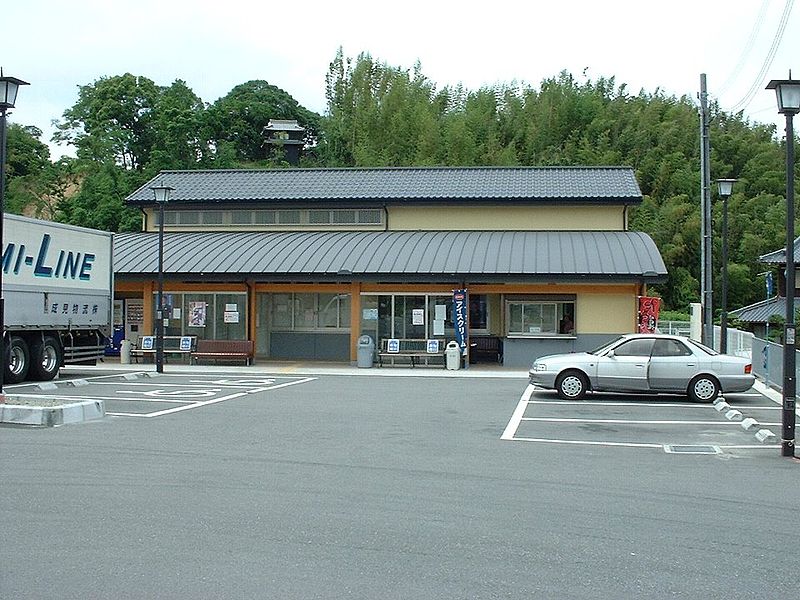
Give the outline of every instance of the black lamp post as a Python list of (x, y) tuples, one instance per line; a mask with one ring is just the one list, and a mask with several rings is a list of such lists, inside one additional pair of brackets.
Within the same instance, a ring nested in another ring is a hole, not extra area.
[(156, 336), (156, 369), (158, 373), (163, 373), (164, 355), (164, 337), (163, 290), (164, 281), (163, 266), (164, 210), (165, 204), (169, 201), (171, 193), (175, 189), (168, 186), (154, 186), (150, 188), (153, 190), (156, 203), (158, 207), (159, 221), (158, 264), (158, 284), (156, 314), (157, 321)]
[(784, 334), (783, 362), (782, 451), (783, 456), (794, 456), (795, 444), (796, 367), (796, 351), (794, 307), (795, 288), (794, 227), (795, 212), (794, 207), (794, 147), (793, 116), (800, 111), (800, 80), (792, 80), (790, 71), (788, 80), (771, 80), (766, 89), (775, 89), (779, 113), (786, 116), (786, 191), (787, 212), (786, 235), (786, 320)]
[[(28, 83), (16, 78), (4, 76), (0, 67), (0, 255), (4, 254), (5, 248), (3, 235), (4, 223), (5, 166), (6, 162), (6, 114), (8, 110), (14, 108), (19, 87)], [(5, 371), (7, 363), (5, 339), (4, 300), (2, 293), (3, 281), (3, 269), (0, 263), (0, 401), (3, 399), (3, 388)]]
[(721, 296), (720, 339), (720, 351), (723, 355), (727, 353), (727, 333), (728, 323), (727, 314), (728, 268), (728, 199), (732, 193), (733, 184), (738, 180), (734, 179), (717, 179), (719, 194), (723, 201), (722, 250), (721, 263), (722, 261), (721, 274), (722, 279)]

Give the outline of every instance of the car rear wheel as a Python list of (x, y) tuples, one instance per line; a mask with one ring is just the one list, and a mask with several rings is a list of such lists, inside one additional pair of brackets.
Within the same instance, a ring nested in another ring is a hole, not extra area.
[(713, 376), (707, 375), (698, 375), (690, 381), (687, 393), (690, 399), (696, 402), (701, 402), (708, 403), (713, 402), (720, 392), (720, 386), (718, 382)]
[(559, 375), (556, 384), (556, 389), (559, 397), (565, 400), (581, 400), (585, 395), (588, 388), (588, 380), (584, 373), (577, 371), (568, 371)]

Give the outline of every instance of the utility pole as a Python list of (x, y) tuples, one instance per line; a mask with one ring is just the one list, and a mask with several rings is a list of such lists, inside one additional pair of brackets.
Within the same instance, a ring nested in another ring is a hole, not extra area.
[(710, 193), (710, 153), (709, 130), (708, 99), (706, 80), (706, 74), (702, 73), (700, 77), (700, 109), (701, 141), (700, 153), (701, 169), (701, 290), (702, 316), (702, 343), (710, 347), (714, 346), (712, 270), (712, 217)]

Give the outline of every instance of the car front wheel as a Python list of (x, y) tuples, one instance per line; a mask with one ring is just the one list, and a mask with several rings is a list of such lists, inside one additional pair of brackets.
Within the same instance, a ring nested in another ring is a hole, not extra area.
[(688, 389), (688, 395), (690, 399), (696, 402), (703, 402), (708, 403), (713, 402), (720, 392), (720, 385), (714, 377), (707, 375), (699, 375), (690, 381)]
[(565, 400), (581, 400), (585, 395), (588, 388), (588, 381), (585, 375), (579, 371), (568, 371), (559, 375), (556, 384), (556, 389), (559, 397)]

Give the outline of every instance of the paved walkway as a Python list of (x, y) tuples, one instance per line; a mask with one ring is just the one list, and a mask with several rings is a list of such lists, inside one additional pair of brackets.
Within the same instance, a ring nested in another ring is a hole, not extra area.
[[(404, 366), (390, 366), (366, 368), (360, 368), (344, 363), (329, 362), (273, 361), (261, 361), (249, 366), (238, 365), (212, 364), (192, 365), (176, 362), (169, 362), (164, 365), (164, 373), (194, 372), (294, 374), (309, 375), (346, 375), (422, 377), (483, 377), (528, 379), (528, 369), (508, 368), (493, 364), (481, 364), (471, 365), (466, 369), (448, 370), (438, 366), (418, 366), (414, 367)], [(68, 366), (61, 369), (66, 373), (87, 373), (94, 370), (155, 371), (155, 365), (148, 363), (120, 364), (119, 359), (111, 357), (96, 366)]]

